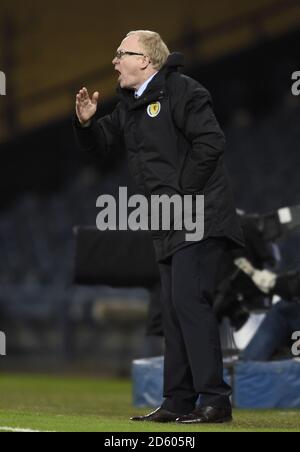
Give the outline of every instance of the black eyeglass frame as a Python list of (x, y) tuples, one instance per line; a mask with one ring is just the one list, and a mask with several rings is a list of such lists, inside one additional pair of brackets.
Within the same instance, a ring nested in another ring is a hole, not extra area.
[(126, 51), (120, 51), (122, 50), (118, 51), (117, 50), (115, 57), (116, 59), (120, 60), (123, 56), (127, 55), (132, 56), (136, 55), (137, 56), (146, 56), (146, 55), (142, 53)]

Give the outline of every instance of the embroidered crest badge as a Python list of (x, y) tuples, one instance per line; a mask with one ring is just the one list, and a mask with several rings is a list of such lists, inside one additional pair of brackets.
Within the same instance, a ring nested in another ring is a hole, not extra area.
[(153, 118), (158, 116), (161, 110), (161, 106), (160, 102), (155, 102), (157, 103), (150, 104), (147, 109), (147, 112), (150, 117)]

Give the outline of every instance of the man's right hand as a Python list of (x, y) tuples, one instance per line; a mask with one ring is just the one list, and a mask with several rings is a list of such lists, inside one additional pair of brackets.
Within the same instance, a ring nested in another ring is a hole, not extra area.
[(76, 97), (76, 113), (79, 121), (83, 126), (88, 125), (92, 118), (95, 114), (97, 110), (97, 105), (99, 98), (99, 92), (95, 92), (91, 99), (88, 92), (86, 88), (82, 88), (79, 92)]

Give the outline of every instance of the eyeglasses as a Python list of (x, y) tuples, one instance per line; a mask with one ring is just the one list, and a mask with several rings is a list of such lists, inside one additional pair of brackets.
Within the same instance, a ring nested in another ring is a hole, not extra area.
[(119, 60), (124, 56), (127, 55), (131, 56), (135, 55), (140, 56), (146, 56), (142, 53), (132, 52), (127, 51), (123, 51), (119, 50), (121, 51), (117, 51), (115, 55), (115, 58)]

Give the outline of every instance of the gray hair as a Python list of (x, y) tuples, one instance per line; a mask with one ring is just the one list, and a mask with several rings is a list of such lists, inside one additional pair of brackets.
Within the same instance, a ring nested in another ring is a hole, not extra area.
[(167, 46), (158, 33), (153, 31), (145, 30), (138, 30), (136, 31), (132, 31), (127, 34), (127, 37), (133, 35), (138, 35), (140, 43), (142, 44), (148, 57), (149, 57), (153, 66), (155, 70), (160, 70), (165, 63), (167, 59), (170, 54), (170, 52)]

